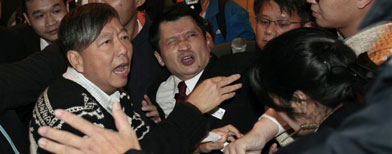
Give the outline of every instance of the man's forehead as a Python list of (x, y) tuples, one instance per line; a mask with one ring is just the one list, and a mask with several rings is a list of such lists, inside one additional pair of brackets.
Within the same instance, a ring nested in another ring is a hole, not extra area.
[(30, 1), (26, 1), (26, 8), (27, 10), (32, 12), (40, 10), (47, 10), (57, 6), (65, 6), (63, 0), (28, 0)]
[(162, 34), (169, 32), (176, 31), (188, 31), (193, 29), (194, 30), (200, 29), (195, 22), (191, 17), (185, 16), (186, 17), (182, 17), (174, 21), (165, 21), (160, 24), (159, 28)]

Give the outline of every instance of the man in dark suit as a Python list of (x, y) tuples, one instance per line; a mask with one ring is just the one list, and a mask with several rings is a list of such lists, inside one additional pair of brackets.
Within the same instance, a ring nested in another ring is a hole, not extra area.
[(22, 38), (27, 50), (29, 56), (33, 52), (41, 51), (49, 44), (50, 44), (57, 39), (57, 32), (61, 21), (64, 16), (68, 12), (66, 4), (67, 4), (65, 0), (23, 0), (23, 9), (24, 13), (23, 14), (28, 24), (20, 24), (12, 28), (17, 31)]
[[(243, 88), (237, 92), (237, 96), (234, 98), (222, 103), (219, 108), (207, 115), (209, 121), (210, 129), (218, 128), (230, 124), (237, 127), (243, 134), (251, 129), (254, 122), (256, 122), (259, 116), (263, 111), (263, 107), (257, 105), (250, 95), (247, 82), (246, 71), (256, 59), (255, 53), (245, 53), (241, 56), (233, 55), (237, 57), (228, 57), (215, 60), (211, 57), (209, 45), (212, 40), (206, 33), (206, 29), (203, 25), (203, 19), (201, 18), (189, 8), (178, 5), (169, 10), (156, 21), (152, 25), (150, 31), (150, 40), (155, 51), (154, 53), (161, 66), (165, 66), (170, 71), (172, 75), (163, 77), (151, 87), (148, 94), (152, 101), (160, 106), (166, 117), (168, 116), (178, 101), (176, 103), (175, 94), (180, 97), (182, 90), (187, 96), (199, 82), (209, 77), (230, 75), (236, 73), (242, 73), (242, 80)], [(183, 85), (184, 82), (186, 86), (184, 91), (179, 85)]]

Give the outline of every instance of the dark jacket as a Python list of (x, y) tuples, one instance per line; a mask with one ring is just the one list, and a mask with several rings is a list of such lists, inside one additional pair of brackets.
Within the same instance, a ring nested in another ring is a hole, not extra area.
[[(259, 53), (257, 52), (247, 52), (231, 55), (227, 55), (215, 60), (215, 58), (210, 59), (210, 62), (205, 69), (198, 82), (199, 83), (204, 80), (212, 77), (221, 76), (228, 76), (236, 73), (240, 73), (242, 75), (240, 80), (235, 83), (241, 82), (243, 85), (242, 89), (236, 91), (236, 96), (233, 98), (225, 101), (218, 107), (220, 107), (226, 110), (225, 114), (222, 120), (220, 120), (207, 114), (205, 115), (208, 119), (209, 129), (219, 128), (228, 124), (231, 124), (238, 128), (242, 133), (246, 133), (252, 128), (254, 123), (258, 120), (259, 116), (264, 112), (264, 108), (263, 104), (256, 101), (250, 88), (248, 78), (248, 71), (249, 69), (257, 58)], [(158, 89), (160, 84), (168, 78), (168, 76), (166, 76), (153, 83), (148, 92), (148, 95), (152, 102), (157, 106), (159, 106), (156, 102), (156, 93)], [(163, 113), (160, 118), (164, 118)]]

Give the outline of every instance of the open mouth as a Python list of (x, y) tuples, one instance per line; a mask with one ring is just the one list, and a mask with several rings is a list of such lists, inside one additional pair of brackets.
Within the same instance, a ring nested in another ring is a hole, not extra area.
[(195, 59), (193, 55), (189, 55), (187, 56), (183, 56), (181, 59), (181, 63), (184, 65), (190, 65), (194, 63)]
[(114, 73), (120, 76), (126, 77), (128, 75), (129, 71), (129, 63), (126, 63), (122, 64), (113, 69), (113, 73)]

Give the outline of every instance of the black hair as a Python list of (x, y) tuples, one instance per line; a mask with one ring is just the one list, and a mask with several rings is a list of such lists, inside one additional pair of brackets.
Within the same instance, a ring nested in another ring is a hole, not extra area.
[[(27, 14), (27, 4), (26, 6), (27, 2), (32, 1), (35, 1), (33, 0), (22, 0), (23, 4), (22, 7), (22, 11)], [(62, 0), (63, 3), (66, 8), (67, 4), (66, 6), (67, 2), (66, 1), (68, 0)]]
[(194, 10), (183, 4), (175, 4), (171, 6), (163, 13), (163, 14), (154, 21), (153, 22), (150, 28), (149, 37), (150, 42), (154, 51), (160, 51), (159, 47), (160, 33), (160, 28), (161, 23), (177, 21), (179, 19), (183, 17), (191, 17), (202, 31), (202, 32), (205, 38), (206, 36), (207, 25), (206, 20), (205, 20), (197, 14)]
[[(353, 87), (363, 87), (367, 81), (356, 74), (358, 72), (352, 70), (352, 66), (356, 64), (356, 56), (352, 49), (336, 38), (333, 34), (328, 31), (314, 28), (300, 28), (281, 35), (270, 41), (265, 47), (263, 51), (263, 56), (255, 67), (251, 70), (250, 79), (251, 85), (254, 91), (265, 105), (285, 113), (293, 119), (295, 114), (291, 105), (293, 99), (293, 94), (296, 90), (300, 90), (317, 102), (330, 108), (334, 108), (343, 103), (355, 100), (359, 89)], [(272, 97), (278, 98), (280, 102), (279, 105), (272, 101)]]
[(78, 7), (69, 12), (62, 20), (60, 25), (58, 34), (58, 38), (63, 49), (66, 52), (70, 50), (75, 50), (80, 52), (89, 46), (99, 35), (104, 26), (114, 18), (119, 18), (116, 10), (109, 5), (104, 3), (91, 3)]
[(295, 13), (301, 18), (301, 25), (302, 25), (310, 21), (315, 21), (315, 18), (312, 16), (311, 5), (304, 0), (255, 0), (254, 3), (254, 12), (256, 16), (258, 15), (262, 6), (263, 5), (267, 2), (273, 1), (276, 2), (281, 10), (287, 13), (291, 16)]

